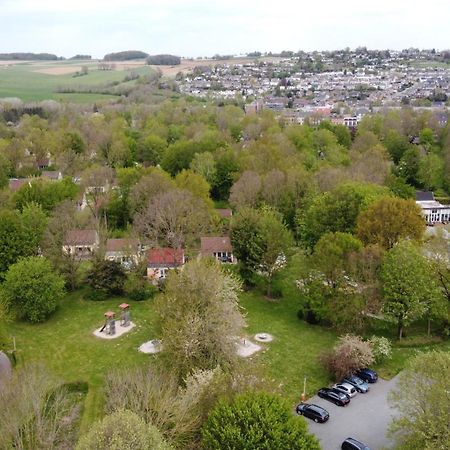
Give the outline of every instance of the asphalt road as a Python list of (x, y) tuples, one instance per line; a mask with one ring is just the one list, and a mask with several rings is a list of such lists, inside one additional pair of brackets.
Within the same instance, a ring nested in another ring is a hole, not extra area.
[(317, 396), (307, 400), (307, 403), (313, 403), (326, 409), (331, 416), (325, 424), (316, 423), (309, 419), (305, 418), (309, 426), (309, 430), (319, 438), (323, 450), (340, 450), (342, 442), (348, 437), (352, 437), (366, 444), (373, 450), (389, 449), (393, 447), (393, 443), (386, 436), (387, 429), (395, 412), (387, 403), (387, 394), (395, 385), (396, 377), (389, 381), (379, 379), (377, 383), (369, 385), (370, 389), (367, 394), (358, 393), (346, 407), (340, 407), (328, 401)]

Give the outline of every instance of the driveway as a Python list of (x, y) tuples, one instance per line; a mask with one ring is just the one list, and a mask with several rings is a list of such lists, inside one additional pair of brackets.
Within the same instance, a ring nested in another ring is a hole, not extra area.
[(307, 419), (309, 430), (319, 438), (323, 450), (339, 450), (343, 441), (348, 437), (352, 437), (363, 442), (373, 450), (379, 450), (393, 447), (393, 442), (386, 437), (387, 430), (395, 411), (387, 404), (387, 393), (396, 385), (397, 377), (389, 381), (379, 379), (377, 383), (369, 385), (370, 389), (367, 394), (358, 393), (346, 407), (340, 407), (328, 401), (315, 396), (307, 400), (307, 403), (313, 403), (323, 407), (330, 413), (330, 418), (325, 424), (319, 424)]

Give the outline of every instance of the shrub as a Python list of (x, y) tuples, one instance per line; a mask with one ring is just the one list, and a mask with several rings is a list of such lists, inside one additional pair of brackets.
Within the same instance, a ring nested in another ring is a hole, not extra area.
[(105, 417), (102, 421), (95, 423), (88, 433), (80, 439), (77, 450), (95, 450), (99, 449), (118, 450), (169, 450), (171, 447), (166, 443), (156, 427), (146, 424), (145, 421), (136, 414), (130, 411), (122, 410)]
[(340, 337), (337, 344), (331, 352), (326, 354), (322, 358), (322, 363), (335, 377), (337, 381), (344, 376), (348, 375), (364, 367), (368, 366), (374, 362), (374, 357), (371, 344), (358, 336), (348, 334)]
[(203, 448), (208, 450), (247, 449), (270, 450), (281, 449), (285, 450), (294, 449), (298, 450), (305, 449), (311, 450), (320, 449), (319, 443), (315, 437), (307, 432), (307, 426), (303, 418), (294, 416), (289, 405), (278, 396), (260, 392), (251, 392), (239, 395), (230, 403), (223, 400), (218, 403), (209, 416), (202, 430), (202, 440)]
[(389, 339), (385, 337), (372, 336), (368, 341), (372, 348), (374, 358), (376, 363), (379, 363), (386, 359), (391, 358), (392, 349), (392, 345)]
[(158, 288), (150, 283), (148, 280), (138, 273), (131, 272), (133, 273), (128, 274), (127, 279), (124, 285), (124, 291), (127, 297), (133, 300), (137, 301), (141, 301), (146, 300), (151, 298), (155, 295), (158, 290)]
[(99, 259), (94, 262), (92, 268), (88, 273), (86, 279), (87, 284), (91, 287), (92, 291), (89, 295), (90, 298), (94, 300), (100, 300), (112, 295), (119, 295), (123, 294), (124, 285), (126, 280), (126, 275), (120, 263), (114, 261), (102, 260)]
[(48, 260), (41, 257), (28, 257), (21, 260), (15, 264), (11, 265), (5, 276), (5, 280), (1, 288), (1, 295), (2, 301), (7, 311), (11, 311), (17, 317), (33, 323), (44, 322), (49, 315), (54, 312), (59, 301), (63, 298), (64, 292), (64, 281), (61, 276), (57, 274)]

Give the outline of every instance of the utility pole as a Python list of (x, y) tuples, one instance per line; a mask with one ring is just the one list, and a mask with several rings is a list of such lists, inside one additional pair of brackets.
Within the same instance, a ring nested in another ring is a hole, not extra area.
[(301, 395), (301, 402), (304, 402), (306, 397), (306, 382), (307, 378), (305, 375), (304, 380), (303, 391)]

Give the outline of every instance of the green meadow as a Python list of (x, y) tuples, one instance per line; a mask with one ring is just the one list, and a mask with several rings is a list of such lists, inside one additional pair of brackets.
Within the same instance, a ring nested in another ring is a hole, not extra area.
[[(140, 66), (132, 69), (122, 70), (120, 65), (116, 70), (98, 70), (99, 63), (91, 61), (53, 61), (51, 62), (22, 62), (12, 65), (0, 64), (0, 99), (14, 97), (19, 98), (24, 101), (40, 101), (50, 99), (60, 101), (83, 103), (95, 102), (115, 98), (115, 96), (96, 93), (60, 93), (56, 91), (62, 87), (72, 88), (77, 86), (92, 87), (99, 87), (112, 82), (119, 82), (118, 88), (122, 84), (125, 77), (132, 72), (142, 75), (151, 73), (153, 69), (148, 66)], [(88, 74), (83, 76), (73, 76), (80, 66), (88, 66)], [(124, 85), (128, 85), (131, 83), (126, 81)], [(67, 72), (74, 68), (72, 73)], [(46, 71), (46, 74), (39, 71)]]

